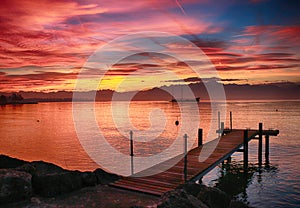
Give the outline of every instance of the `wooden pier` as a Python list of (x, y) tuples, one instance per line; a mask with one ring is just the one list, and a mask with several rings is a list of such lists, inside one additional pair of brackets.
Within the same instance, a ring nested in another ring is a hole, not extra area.
[[(258, 162), (260, 166), (262, 163), (262, 152), (263, 134), (266, 139), (266, 149), (265, 154), (266, 163), (269, 163), (269, 136), (276, 136), (279, 134), (279, 130), (262, 130), (262, 124), (259, 125), (259, 130), (249, 130), (235, 129), (222, 130), (222, 136), (218, 140), (219, 140), (216, 146), (211, 144), (218, 141), (214, 140), (202, 145), (202, 128), (198, 132), (198, 146), (188, 152), (170, 160), (178, 160), (178, 157), (183, 158), (172, 167), (160, 173), (145, 177), (125, 177), (115, 182), (111, 186), (145, 193), (160, 196), (166, 192), (176, 188), (181, 184), (190, 181), (196, 181), (200, 179), (219, 164), (230, 157), (235, 151), (243, 152), (244, 158), (244, 168), (247, 172), (248, 164), (248, 142), (253, 139), (259, 139), (258, 152)], [(199, 163), (199, 156), (202, 149), (211, 146), (216, 149), (212, 149), (212, 154), (205, 160)], [(161, 169), (171, 161), (166, 161), (152, 167), (145, 171), (151, 171), (151, 169)]]

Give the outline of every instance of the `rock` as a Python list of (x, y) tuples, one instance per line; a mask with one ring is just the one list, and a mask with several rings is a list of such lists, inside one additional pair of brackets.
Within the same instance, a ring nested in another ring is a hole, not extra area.
[(251, 208), (251, 207), (240, 201), (235, 200), (231, 200), (229, 207), (230, 208)]
[(27, 164), (24, 164), (15, 168), (15, 170), (19, 171), (26, 172), (32, 175), (36, 172), (36, 168), (32, 165), (29, 163), (25, 163)]
[(188, 195), (188, 200), (192, 203), (194, 207), (203, 208), (208, 208), (208, 206), (201, 201), (199, 199), (192, 195)]
[(30, 199), (31, 203), (38, 204), (38, 205), (41, 204), (41, 200), (40, 199), (36, 197), (33, 197)]
[[(56, 196), (61, 194), (68, 193), (72, 191), (80, 189), (85, 186), (93, 186), (97, 184), (108, 184), (117, 180), (121, 178), (117, 175), (108, 173), (101, 169), (97, 169), (93, 172), (87, 171), (89, 172), (70, 171), (53, 164), (41, 161), (28, 162), (9, 157), (4, 155), (0, 155), (0, 168), (13, 168), (12, 171), (21, 171), (25, 174), (31, 174), (32, 176), (30, 187), (30, 191), (32, 191), (36, 194), (41, 196), (50, 197)], [(3, 190), (6, 190), (5, 186)]]
[(120, 179), (120, 176), (114, 174), (108, 173), (107, 172), (103, 170), (98, 168), (99, 169), (97, 169), (93, 172), (95, 175), (97, 179), (97, 184), (100, 184), (105, 185), (113, 182)]
[(70, 192), (82, 188), (82, 183), (83, 185), (81, 174), (79, 171), (69, 171), (62, 168), (56, 165), (49, 163), (41, 161), (36, 161), (29, 164), (35, 168), (32, 177), (32, 184), (34, 192), (38, 195), (47, 197), (51, 197)]
[(217, 188), (207, 187), (203, 185), (201, 185), (201, 189), (197, 197), (199, 199), (203, 202), (210, 207), (215, 208), (226, 208), (229, 206), (231, 198), (230, 200), (230, 198), (226, 193)]
[(0, 204), (8, 203), (11, 202), (15, 202), (23, 200), (28, 199), (30, 198), (32, 194), (31, 175), (27, 173), (14, 170), (10, 169), (0, 169)]
[(7, 156), (3, 155), (0, 155), (0, 168), (2, 169), (15, 168), (19, 166), (23, 165), (27, 163), (26, 161), (21, 160)]
[(94, 172), (90, 172), (89, 171), (81, 173), (81, 175), (83, 186), (93, 186), (97, 185), (97, 178), (95, 173)]
[(169, 192), (168, 192), (162, 196), (162, 199), (160, 203), (158, 204), (157, 208), (208, 208), (208, 207), (192, 195), (188, 195), (186, 191), (182, 189), (177, 189)]
[(182, 189), (184, 189), (187, 193), (196, 197), (198, 196), (198, 193), (204, 188), (203, 186), (205, 185), (201, 185), (194, 183), (185, 183), (187, 184), (182, 184), (177, 188)]
[(35, 161), (30, 163), (35, 169), (35, 173), (34, 174), (40, 175), (47, 174), (58, 173), (62, 173), (67, 171), (60, 167), (51, 163), (49, 163), (41, 161)]
[(32, 179), (32, 183), (33, 187), (35, 193), (41, 196), (50, 197), (70, 192), (82, 188), (82, 181), (80, 172), (74, 171), (63, 171), (65, 172), (49, 173), (37, 174), (33, 175)]

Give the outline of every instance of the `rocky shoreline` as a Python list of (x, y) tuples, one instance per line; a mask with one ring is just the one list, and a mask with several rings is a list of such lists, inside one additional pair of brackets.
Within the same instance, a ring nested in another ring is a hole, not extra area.
[(181, 185), (176, 189), (164, 194), (161, 198), (146, 195), (124, 190), (118, 190), (107, 185), (121, 178), (114, 174), (108, 173), (101, 169), (83, 172), (66, 170), (53, 164), (41, 161), (37, 161), (29, 162), (9, 157), (4, 155), (0, 155), (0, 206), (7, 207), (147, 207), (170, 208), (176, 207), (189, 208), (197, 207), (202, 208), (229, 208), (249, 207), (241, 202), (233, 200), (225, 193), (218, 189), (193, 183), (185, 184)]

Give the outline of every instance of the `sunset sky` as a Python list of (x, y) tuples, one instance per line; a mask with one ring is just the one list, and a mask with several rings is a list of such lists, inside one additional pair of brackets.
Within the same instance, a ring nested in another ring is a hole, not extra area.
[[(208, 57), (215, 66), (221, 79), (224, 84), (234, 83), (239, 84), (264, 84), (286, 82), (300, 83), (300, 3), (296, 0), (269, 1), (265, 0), (247, 0), (243, 1), (235, 0), (226, 1), (218, 0), (134, 0), (126, 1), (112, 0), (108, 1), (94, 0), (38, 0), (1, 0), (0, 13), (0, 92), (25, 91), (52, 92), (64, 90), (69, 91), (74, 90), (77, 75), (93, 53), (104, 45), (117, 38), (138, 32), (152, 31), (157, 32), (167, 32), (187, 39), (199, 47)], [(98, 89), (117, 89), (119, 85), (123, 86), (122, 91), (134, 90), (144, 83), (148, 88), (180, 83), (166, 75), (165, 71), (173, 71), (180, 79), (191, 80), (196, 76), (187, 66), (174, 58), (159, 54), (149, 54), (145, 53), (129, 57), (114, 65), (105, 75)], [(185, 54), (189, 54), (189, 46), (177, 46), (178, 50)], [(132, 84), (125, 85), (124, 79), (134, 73), (127, 82)], [(93, 75), (86, 80), (92, 82)], [(131, 43), (123, 43), (129, 47)]]

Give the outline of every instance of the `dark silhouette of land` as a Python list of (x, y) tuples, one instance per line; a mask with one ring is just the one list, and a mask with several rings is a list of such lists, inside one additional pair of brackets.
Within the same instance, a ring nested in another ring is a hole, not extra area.
[[(175, 97), (170, 94), (175, 95), (183, 99), (186, 99), (185, 95), (188, 87), (193, 91), (195, 97), (200, 97), (201, 101), (210, 99), (207, 91), (204, 82), (198, 82), (187, 85), (177, 85), (163, 86), (159, 88), (154, 88), (142, 91), (121, 92), (117, 92), (110, 90), (104, 90), (83, 92), (79, 92), (79, 99), (73, 101), (111, 101), (113, 97), (119, 100), (128, 100), (128, 97), (134, 94), (133, 100), (140, 101), (170, 101)], [(240, 85), (236, 84), (223, 84), (227, 100), (273, 100), (296, 99), (300, 99), (300, 83), (282, 82), (280, 83), (274, 83), (253, 85), (245, 84)], [(25, 92), (21, 91), (14, 95), (14, 99), (11, 94), (1, 92), (0, 103), (11, 103), (12, 99), (20, 103), (19, 96), (24, 97), (23, 101), (32, 102), (68, 102), (72, 101), (73, 92), (69, 91), (45, 92)], [(215, 81), (210, 80), (217, 85), (223, 85)]]
[(12, 93), (11, 95), (7, 95), (7, 96), (2, 94), (1, 96), (0, 94), (0, 105), (6, 105), (11, 104), (15, 105), (20, 104), (36, 104), (37, 102), (37, 101), (32, 99), (28, 100), (25, 100), (21, 94), (19, 93)]

